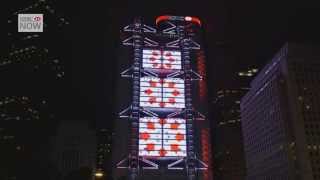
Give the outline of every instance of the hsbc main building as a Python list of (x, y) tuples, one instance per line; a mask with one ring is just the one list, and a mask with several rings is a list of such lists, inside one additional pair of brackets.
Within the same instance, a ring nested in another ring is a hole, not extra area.
[(212, 180), (211, 144), (209, 120), (207, 118), (207, 95), (205, 57), (202, 45), (202, 23), (197, 17), (164, 15), (156, 18), (154, 26), (144, 23), (142, 18), (135, 18), (132, 23), (126, 26), (121, 30), (122, 36), (122, 44), (120, 49), (118, 67), (121, 71), (117, 85), (117, 104), (119, 112), (119, 117), (115, 123), (115, 136), (113, 142), (113, 164), (114, 168), (112, 174), (115, 179), (142, 180), (155, 180), (159, 179), (172, 180)]

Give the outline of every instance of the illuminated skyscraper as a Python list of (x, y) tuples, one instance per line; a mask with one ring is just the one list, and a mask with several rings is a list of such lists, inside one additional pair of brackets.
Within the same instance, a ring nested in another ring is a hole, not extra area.
[(319, 167), (320, 158), (319, 153), (320, 148), (319, 143), (320, 128), (319, 124), (320, 112), (320, 101), (319, 90), (320, 74), (319, 47), (302, 44), (286, 43), (273, 58), (260, 72), (252, 82), (250, 91), (242, 98), (241, 105), (241, 114), (247, 170), (247, 180), (268, 179), (315, 180), (320, 178)]
[(195, 17), (161, 16), (156, 19), (157, 29), (143, 23), (141, 18), (136, 18), (133, 24), (124, 27), (123, 32), (133, 33), (129, 37), (123, 40), (123, 45), (132, 46), (132, 55), (127, 55), (128, 69), (121, 73), (122, 77), (132, 78), (132, 89), (128, 83), (119, 83), (119, 102), (129, 102), (129, 107), (120, 112), (120, 117), (128, 120), (119, 119), (116, 123), (116, 135), (114, 143), (115, 160), (118, 169), (113, 170), (115, 179), (125, 175), (130, 179), (185, 179), (211, 179), (211, 152), (209, 122), (205, 119), (206, 111), (206, 85), (204, 53), (201, 47), (201, 21)]

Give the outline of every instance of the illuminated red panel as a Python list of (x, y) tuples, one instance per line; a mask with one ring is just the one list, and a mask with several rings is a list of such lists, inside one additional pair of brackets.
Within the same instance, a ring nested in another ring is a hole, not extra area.
[(186, 122), (184, 119), (176, 118), (170, 118), (164, 119), (152, 117), (146, 117), (144, 118), (140, 118), (139, 123), (139, 156), (152, 157), (186, 157)]
[(199, 97), (200, 101), (205, 101), (207, 96), (207, 91), (206, 76), (206, 72), (204, 56), (203, 51), (200, 51), (197, 55), (197, 67), (199, 75), (203, 76), (201, 81), (199, 81)]
[(168, 108), (185, 108), (185, 103), (184, 84), (184, 80), (183, 80), (179, 78), (162, 78), (164, 79), (153, 77), (144, 77), (140, 78), (140, 106), (145, 107)]
[(180, 70), (181, 68), (181, 52), (177, 51), (164, 51), (149, 49), (144, 49), (143, 52), (143, 68), (155, 69), (174, 70)]

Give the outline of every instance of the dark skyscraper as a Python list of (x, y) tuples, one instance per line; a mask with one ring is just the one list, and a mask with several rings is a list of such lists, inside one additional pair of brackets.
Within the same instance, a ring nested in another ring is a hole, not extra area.
[(50, 173), (49, 155), (48, 152), (50, 145), (48, 137), (53, 135), (52, 127), (55, 125), (54, 118), (46, 99), (41, 99), (31, 98), (27, 96), (8, 96), (0, 98), (0, 147), (1, 151), (0, 156), (0, 179), (19, 179), (30, 178), (35, 174), (48, 178), (47, 174)]
[[(15, 70), (21, 74), (27, 75), (28, 73), (36, 73), (44, 75), (44, 69), (50, 73), (58, 79), (64, 77), (65, 73), (65, 65), (67, 61), (63, 54), (64, 49), (63, 48), (66, 39), (64, 36), (69, 24), (68, 20), (55, 9), (55, 5), (51, 1), (39, 0), (32, 3), (28, 6), (19, 8), (14, 12), (8, 18), (8, 39), (10, 43), (9, 46), (9, 55), (1, 58), (0, 65), (2, 71), (13, 71)], [(44, 32), (34, 32), (24, 33), (18, 32), (18, 14), (22, 14), (35, 13), (35, 12), (44, 14)], [(26, 70), (22, 72), (19, 66), (23, 66)], [(60, 43), (53, 43), (56, 41), (60, 41)]]
[(66, 177), (70, 176), (81, 168), (87, 168), (91, 170), (92, 175), (95, 170), (96, 162), (96, 134), (94, 130), (90, 127), (86, 121), (76, 121), (69, 120), (65, 121), (61, 121), (58, 127), (57, 132), (53, 139), (53, 149), (51, 158), (57, 168), (59, 174), (62, 179), (69, 179)]
[(273, 58), (260, 72), (251, 83), (251, 89), (241, 101), (241, 113), (242, 127), (244, 139), (244, 147), (246, 156), (247, 174), (247, 180), (266, 179), (314, 180), (320, 178), (319, 169), (319, 152), (320, 148), (319, 143), (319, 116), (320, 108), (319, 104), (320, 60), (319, 47), (302, 44), (286, 43)]
[[(40, 1), (20, 2), (15, 2), (14, 7), (9, 7), (6, 25), (7, 29), (6, 36), (8, 42), (6, 51), (0, 55), (0, 78), (1, 84), (0, 116), (1, 152), (0, 179), (37, 179), (43, 178), (47, 179), (51, 178), (53, 168), (48, 157), (51, 149), (50, 138), (53, 134), (56, 126), (58, 97), (61, 97), (61, 88), (64, 83), (66, 59), (65, 49), (62, 44), (67, 44), (67, 38), (64, 38), (64, 33), (69, 23), (60, 13), (52, 1), (38, 0)], [(26, 33), (18, 32), (18, 14), (23, 14), (40, 13), (44, 14), (44, 32), (35, 33), (31, 32)], [(60, 41), (59, 45), (54, 42)]]
[(243, 146), (243, 141), (241, 128), (240, 107), (240, 101), (241, 99), (249, 89), (249, 83), (257, 72), (259, 70), (255, 68), (249, 68), (235, 73), (234, 72), (235, 76), (233, 86), (230, 88), (225, 88), (219, 89), (217, 93), (213, 102), (212, 101), (215, 111), (215, 128), (214, 135), (215, 139), (214, 148), (215, 171), (216, 169), (215, 177), (222, 180), (235, 179), (240, 180), (245, 178), (245, 160)]

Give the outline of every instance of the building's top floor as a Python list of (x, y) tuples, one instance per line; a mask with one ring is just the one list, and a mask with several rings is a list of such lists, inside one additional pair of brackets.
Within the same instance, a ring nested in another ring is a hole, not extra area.
[(268, 74), (272, 74), (272, 73), (281, 63), (282, 62), (287, 60), (292, 61), (306, 61), (307, 59), (304, 58), (308, 58), (308, 61), (312, 59), (320, 58), (320, 52), (319, 54), (320, 46), (316, 46), (311, 44), (290, 43), (286, 42), (283, 46), (273, 57), (270, 62), (265, 65), (264, 67), (256, 77), (251, 83), (251, 87), (255, 87), (262, 83), (267, 79), (268, 75)]
[(250, 97), (254, 94), (258, 93), (259, 91), (263, 91), (271, 77), (273, 77), (276, 72), (281, 72), (281, 66), (291, 62), (297, 62), (299, 61), (305, 63), (320, 59), (320, 52), (319, 54), (320, 46), (315, 46), (310, 44), (306, 44), (290, 43), (286, 42), (282, 47), (273, 57), (270, 62), (265, 65), (250, 84), (252, 91), (248, 92), (242, 99), (243, 102), (247, 101), (249, 97)]

